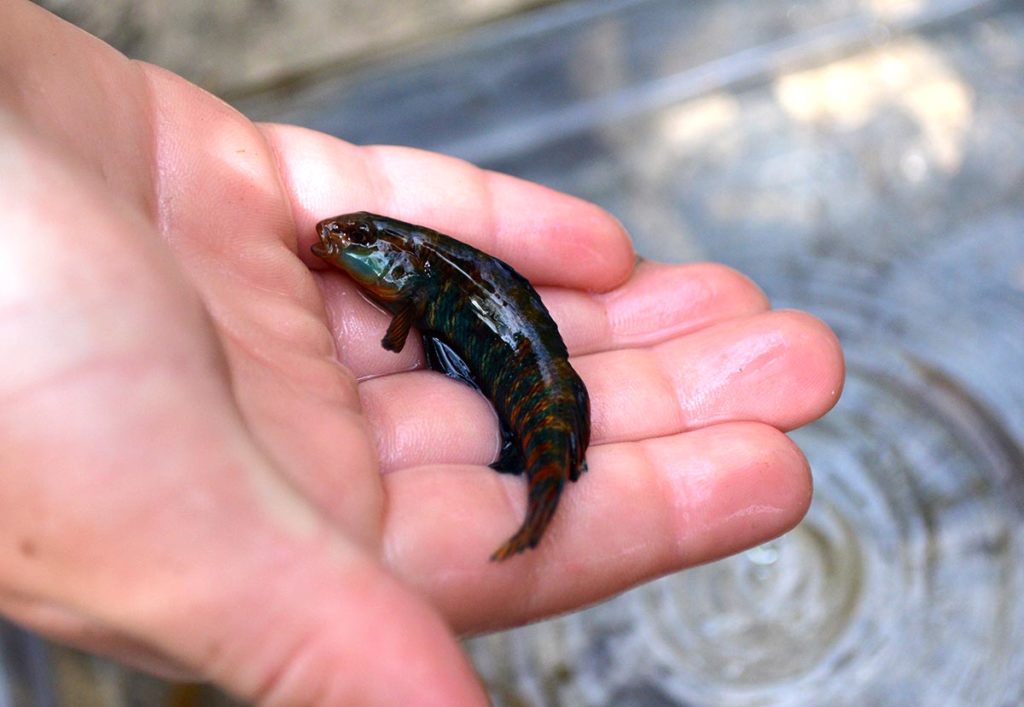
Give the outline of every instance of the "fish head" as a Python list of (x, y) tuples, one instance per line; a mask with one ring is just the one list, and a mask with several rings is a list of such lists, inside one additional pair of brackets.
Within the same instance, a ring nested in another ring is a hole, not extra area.
[(411, 233), (394, 227), (395, 221), (364, 212), (359, 212), (326, 219), (316, 225), (319, 240), (311, 248), (314, 254), (330, 262), (345, 272), (375, 298), (384, 302), (396, 302), (409, 297), (421, 283), (424, 275), (423, 263)]

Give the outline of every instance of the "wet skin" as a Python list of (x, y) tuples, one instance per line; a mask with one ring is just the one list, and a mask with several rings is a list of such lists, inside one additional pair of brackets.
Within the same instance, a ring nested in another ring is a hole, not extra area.
[(504, 262), (439, 232), (383, 216), (362, 212), (329, 218), (317, 224), (318, 239), (311, 252), (350, 275), (371, 298), (394, 315), (381, 343), (386, 350), (400, 352), (413, 325), (419, 330), (429, 366), (480, 390), (493, 404), (501, 425), (503, 440), (501, 455), (491, 467), (504, 473), (526, 473), (529, 483), (527, 515), (520, 529), (490, 557), (499, 561), (538, 545), (554, 514), (566, 480), (576, 481), (586, 468), (584, 457), (590, 434), (590, 406), (586, 387), (568, 362), (568, 351), (551, 317), (530, 283)]

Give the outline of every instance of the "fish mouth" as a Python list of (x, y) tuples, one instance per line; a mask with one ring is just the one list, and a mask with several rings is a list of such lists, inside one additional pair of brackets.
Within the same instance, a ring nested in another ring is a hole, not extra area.
[(311, 245), (311, 252), (319, 257), (325, 257), (333, 254), (333, 243), (326, 223), (321, 222), (317, 228), (319, 240)]

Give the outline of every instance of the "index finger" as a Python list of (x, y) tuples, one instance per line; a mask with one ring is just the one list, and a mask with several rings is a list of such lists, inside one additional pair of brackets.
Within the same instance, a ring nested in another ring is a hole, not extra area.
[(293, 217), (298, 231), (299, 256), (312, 267), (322, 266), (309, 252), (316, 222), (338, 214), (360, 210), (371, 211), (438, 230), (474, 246), (509, 263), (534, 284), (598, 291), (609, 291), (627, 279), (636, 259), (629, 239), (620, 223), (605, 211), (589, 202), (513, 177), (481, 169), (458, 159), (411, 148), (387, 146), (359, 147), (324, 134), (292, 126), (268, 125), (263, 130), (277, 157), (279, 169), (292, 202)]

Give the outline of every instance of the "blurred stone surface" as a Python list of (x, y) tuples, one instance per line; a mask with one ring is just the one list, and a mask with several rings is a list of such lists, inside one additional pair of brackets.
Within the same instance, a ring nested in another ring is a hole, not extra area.
[(222, 0), (214, 3), (201, 0), (41, 0), (37, 3), (108, 42), (130, 56), (163, 66), (220, 95), (237, 95), (320, 69), (361, 63), (415, 47), (427, 45), (481, 23), (551, 2), (547, 0), (407, 0), (382, 2), (378, 0)]

